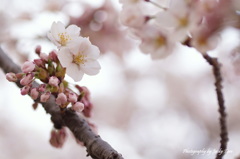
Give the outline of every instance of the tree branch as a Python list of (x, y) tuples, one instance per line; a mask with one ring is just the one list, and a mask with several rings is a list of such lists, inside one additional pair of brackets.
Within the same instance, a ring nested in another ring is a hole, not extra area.
[(215, 79), (215, 84), (217, 96), (219, 108), (220, 118), (219, 117), (220, 127), (220, 147), (218, 152), (216, 156), (216, 159), (222, 159), (227, 150), (228, 135), (226, 117), (227, 115), (225, 110), (224, 101), (222, 90), (222, 79), (221, 75), (220, 66), (221, 66), (217, 59), (218, 58), (213, 58), (206, 54), (203, 54), (203, 56), (208, 63), (213, 67), (213, 72)]
[[(123, 159), (122, 155), (120, 154), (115, 150), (106, 142), (102, 140), (100, 136), (95, 134), (91, 129), (85, 119), (78, 115), (73, 111), (71, 109), (67, 109), (64, 113), (61, 113), (60, 109), (55, 103), (55, 97), (51, 96), (47, 103), (42, 103), (38, 99), (35, 101), (41, 103), (45, 110), (46, 112), (47, 113), (51, 115), (51, 119), (53, 123), (55, 128), (59, 129), (63, 126), (67, 126), (73, 133), (76, 138), (80, 141), (84, 143), (84, 145), (87, 149), (87, 156), (91, 156), (94, 159)], [(11, 72), (16, 73), (22, 72), (18, 65), (15, 64), (4, 52), (0, 46), (0, 66), (5, 73)], [(20, 88), (22, 87), (18, 81), (16, 85)], [(35, 82), (32, 86), (36, 87), (39, 85)]]

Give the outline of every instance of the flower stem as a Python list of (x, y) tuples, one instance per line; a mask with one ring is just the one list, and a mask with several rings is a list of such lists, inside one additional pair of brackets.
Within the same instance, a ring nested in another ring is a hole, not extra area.
[(151, 3), (157, 7), (163, 9), (163, 10), (167, 10), (167, 8), (162, 6), (155, 2), (151, 0), (144, 0), (147, 2)]
[(216, 159), (222, 159), (227, 150), (228, 134), (226, 118), (227, 116), (224, 103), (224, 99), (222, 91), (222, 78), (221, 74), (220, 67), (221, 66), (217, 59), (218, 58), (213, 58), (206, 54), (203, 54), (204, 59), (213, 67), (213, 72), (215, 79), (215, 83), (217, 98), (218, 100), (219, 110), (218, 110), (220, 115), (219, 119), (220, 127), (220, 147), (218, 152), (216, 156)]

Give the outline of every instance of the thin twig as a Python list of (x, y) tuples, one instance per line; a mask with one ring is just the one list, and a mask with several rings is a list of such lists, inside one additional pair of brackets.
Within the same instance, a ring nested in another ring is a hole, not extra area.
[(224, 99), (222, 91), (222, 78), (221, 74), (220, 67), (221, 66), (217, 59), (218, 58), (213, 58), (211, 57), (207, 54), (203, 54), (203, 56), (208, 63), (213, 67), (213, 72), (215, 79), (215, 84), (217, 96), (218, 101), (220, 118), (219, 117), (220, 127), (220, 147), (218, 152), (216, 156), (216, 159), (222, 159), (227, 150), (228, 135), (226, 117), (227, 115), (225, 110)]
[[(91, 156), (94, 159), (123, 159), (122, 155), (120, 154), (110, 146), (107, 142), (103, 141), (99, 135), (97, 135), (93, 132), (88, 124), (85, 119), (75, 113), (73, 110), (69, 109), (66, 110), (65, 113), (61, 113), (60, 108), (55, 104), (55, 100), (54, 96), (51, 96), (50, 100), (49, 100), (45, 103), (41, 103), (38, 98), (36, 101), (42, 104), (46, 112), (51, 115), (51, 119), (53, 123), (55, 128), (59, 129), (63, 126), (67, 126), (73, 133), (76, 138), (80, 141), (84, 143), (84, 145), (87, 149), (87, 156)], [(6, 73), (11, 72), (15, 73), (19, 73), (21, 70), (18, 65), (15, 64), (4, 52), (0, 46), (0, 68)], [(16, 82), (17, 86), (21, 88), (22, 87), (19, 82)], [(34, 87), (39, 85), (37, 83), (33, 83)]]

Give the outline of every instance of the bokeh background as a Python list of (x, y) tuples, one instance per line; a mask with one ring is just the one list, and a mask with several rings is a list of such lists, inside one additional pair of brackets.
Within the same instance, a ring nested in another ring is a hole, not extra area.
[[(99, 60), (102, 67), (101, 72), (96, 76), (85, 76), (78, 84), (86, 86), (90, 89), (92, 102), (94, 103), (93, 117), (89, 120), (97, 125), (100, 136), (110, 144), (127, 159), (214, 159), (219, 146), (219, 116), (214, 84), (214, 78), (212, 74), (212, 69), (195, 49), (184, 47), (179, 45), (171, 55), (165, 59), (153, 61), (149, 56), (141, 53), (137, 47), (139, 42), (131, 39), (128, 34), (128, 30), (120, 24), (118, 18), (121, 6), (117, 0), (88, 0), (33, 0), (29, 1), (15, 0), (0, 0), (0, 40), (1, 46), (14, 61), (20, 65), (26, 60), (35, 58), (34, 50), (37, 45), (41, 45), (44, 53), (57, 48), (47, 40), (46, 34), (49, 30), (53, 21), (61, 21), (66, 24), (76, 24), (82, 28), (81, 32), (82, 36), (90, 36), (90, 40), (101, 49), (102, 54)], [(59, 149), (53, 148), (49, 143), (50, 133), (53, 127), (49, 116), (40, 105), (35, 112), (32, 107), (32, 100), (27, 96), (21, 96), (20, 91), (14, 84), (7, 81), (3, 72), (0, 71), (0, 155), (0, 159), (77, 159), (87, 159), (85, 148), (78, 145), (70, 133), (63, 148)], [(218, 57), (222, 64), (223, 86), (223, 90), (228, 116), (227, 121), (229, 132), (228, 152), (224, 159), (231, 159), (240, 155), (240, 52), (240, 35), (239, 30), (228, 28), (221, 35), (221, 41), (216, 49), (208, 53), (212, 56)], [(190, 154), (186, 151), (208, 150), (213, 153)]]

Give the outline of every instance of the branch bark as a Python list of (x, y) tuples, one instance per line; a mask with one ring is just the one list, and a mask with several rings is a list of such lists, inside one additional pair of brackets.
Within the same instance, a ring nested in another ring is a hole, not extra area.
[[(38, 98), (36, 101), (42, 104), (42, 105), (46, 112), (47, 113), (51, 115), (51, 119), (53, 123), (55, 128), (59, 129), (63, 126), (67, 126), (73, 133), (76, 138), (80, 141), (84, 143), (84, 145), (87, 149), (87, 156), (91, 156), (94, 159), (123, 159), (122, 155), (120, 154), (110, 146), (107, 142), (103, 141), (99, 135), (97, 135), (93, 132), (88, 124), (85, 119), (78, 115), (73, 111), (70, 109), (66, 109), (65, 113), (61, 113), (60, 109), (55, 103), (55, 97), (51, 96), (49, 101), (45, 103), (41, 103)], [(17, 73), (21, 72), (21, 71), (20, 67), (11, 60), (4, 52), (0, 46), (0, 68), (6, 73), (10, 72)], [(16, 85), (20, 88), (22, 87), (18, 81)], [(37, 86), (38, 84), (37, 83), (33, 83), (33, 85)]]
[(227, 150), (228, 135), (226, 118), (227, 116), (225, 108), (223, 95), (222, 90), (222, 79), (221, 75), (220, 66), (221, 66), (217, 59), (218, 58), (213, 58), (206, 54), (203, 55), (203, 56), (206, 61), (211, 65), (213, 69), (213, 73), (215, 78), (215, 85), (217, 96), (218, 101), (220, 118), (219, 117), (220, 129), (220, 147), (218, 152), (216, 156), (216, 159), (222, 159)]

